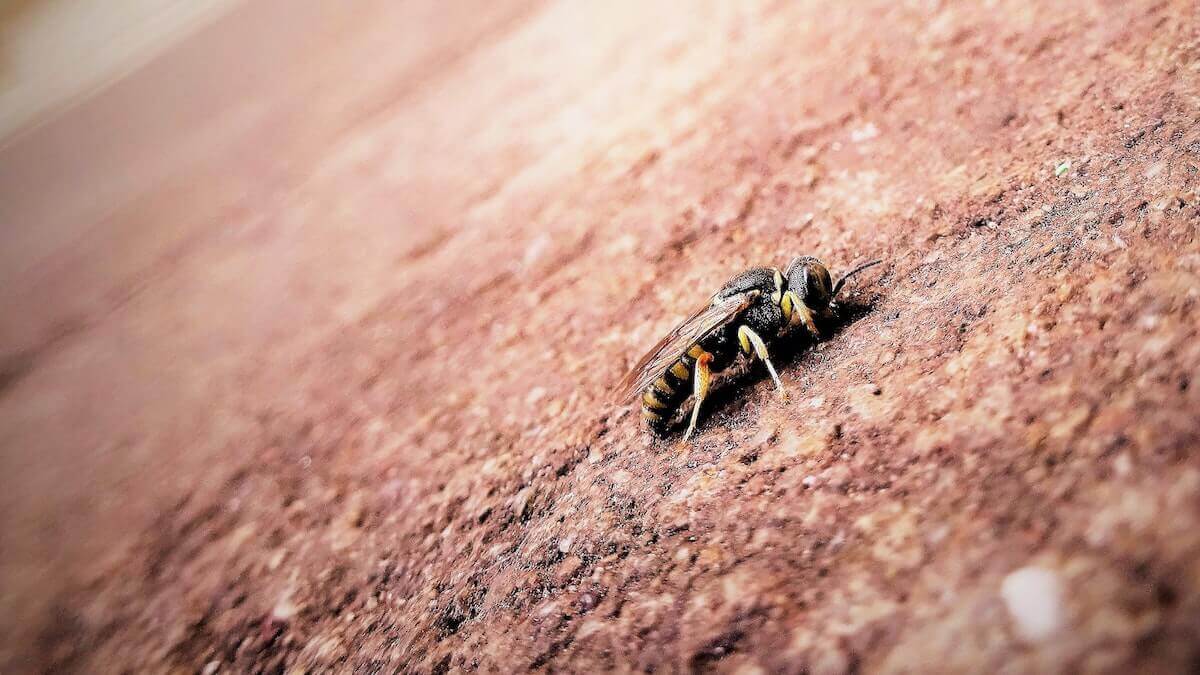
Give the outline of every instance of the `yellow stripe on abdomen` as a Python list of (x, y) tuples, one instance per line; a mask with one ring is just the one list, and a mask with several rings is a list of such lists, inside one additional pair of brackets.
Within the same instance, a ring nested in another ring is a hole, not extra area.
[(661, 400), (657, 397), (656, 392), (653, 388), (649, 388), (643, 395), (642, 399), (644, 408), (658, 410), (662, 410), (669, 407), (668, 403)]
[(670, 368), (670, 372), (679, 379), (685, 382), (689, 380), (691, 376), (691, 370), (689, 366), (682, 361), (678, 361)]

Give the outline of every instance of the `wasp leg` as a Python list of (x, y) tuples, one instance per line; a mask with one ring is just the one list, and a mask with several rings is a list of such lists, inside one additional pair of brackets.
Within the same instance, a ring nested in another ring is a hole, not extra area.
[(829, 304), (817, 312), (817, 318), (823, 321), (831, 322), (836, 320), (840, 308), (838, 304), (831, 301)]
[(796, 316), (791, 321), (793, 324), (798, 321), (803, 324), (808, 332), (816, 339), (821, 338), (812, 310), (804, 303), (794, 291), (788, 291), (785, 295), (785, 299), (783, 305), (785, 308), (785, 314), (793, 314)]
[(744, 352), (749, 354), (753, 351), (765, 364), (780, 394), (786, 397), (786, 392), (774, 367), (770, 360), (766, 344), (759, 335), (747, 326), (743, 325), (738, 330), (738, 338)]
[(697, 360), (694, 369), (694, 402), (691, 414), (690, 422), (683, 439), (686, 442), (695, 430), (701, 405), (708, 391), (711, 375), (709, 364), (713, 359), (713, 355), (704, 351)]

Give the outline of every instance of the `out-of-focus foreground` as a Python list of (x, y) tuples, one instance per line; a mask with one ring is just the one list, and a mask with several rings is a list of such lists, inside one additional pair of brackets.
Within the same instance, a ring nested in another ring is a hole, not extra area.
[[(633, 668), (798, 671), (1194, 670), (1200, 662), (1200, 338), (1200, 218), (1200, 28), (1193, 0), (1061, 3), (1050, 0), (688, 3), (438, 2), (304, 3), (258, 0), (237, 5), (118, 81), (11, 137), (0, 151), (0, 670), (239, 672), (283, 667), (428, 671)], [(736, 270), (814, 253), (837, 269), (876, 256), (887, 262), (851, 285), (852, 320), (821, 346), (799, 349), (780, 372), (793, 396), (782, 402), (759, 373), (718, 395), (693, 445), (649, 440), (633, 412), (607, 402), (616, 380), (641, 352)]]

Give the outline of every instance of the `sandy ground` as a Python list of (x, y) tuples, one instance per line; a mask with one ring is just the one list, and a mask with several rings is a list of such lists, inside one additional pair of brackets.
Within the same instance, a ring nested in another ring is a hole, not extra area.
[[(1193, 1), (1139, 2), (765, 2), (696, 4), (686, 15), (674, 3), (357, 3), (354, 8), (264, 0), (241, 7), (87, 102), (0, 149), (0, 481), (0, 670), (7, 672), (553, 671), (904, 672), (1191, 672), (1200, 666), (1200, 321), (1200, 170), (1200, 21)], [(759, 370), (720, 389), (692, 444), (650, 439), (631, 410), (608, 402), (614, 384), (645, 348), (736, 271), (814, 253), (838, 270), (871, 257), (887, 261), (852, 285), (844, 318), (828, 340), (780, 355), (786, 402)]]

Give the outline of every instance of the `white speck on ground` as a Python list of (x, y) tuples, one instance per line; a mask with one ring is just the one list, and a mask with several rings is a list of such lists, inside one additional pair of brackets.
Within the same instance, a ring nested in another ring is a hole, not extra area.
[(285, 622), (291, 619), (297, 613), (298, 609), (292, 599), (292, 590), (288, 589), (280, 597), (272, 611), (272, 618), (278, 621)]
[(872, 123), (868, 123), (862, 127), (851, 132), (851, 141), (857, 143), (874, 138), (879, 135), (879, 129)]
[(1019, 636), (1028, 642), (1040, 642), (1051, 636), (1061, 628), (1063, 622), (1062, 599), (1062, 584), (1056, 572), (1042, 567), (1027, 566), (1014, 571), (1004, 578), (1001, 587), (1001, 594)]

